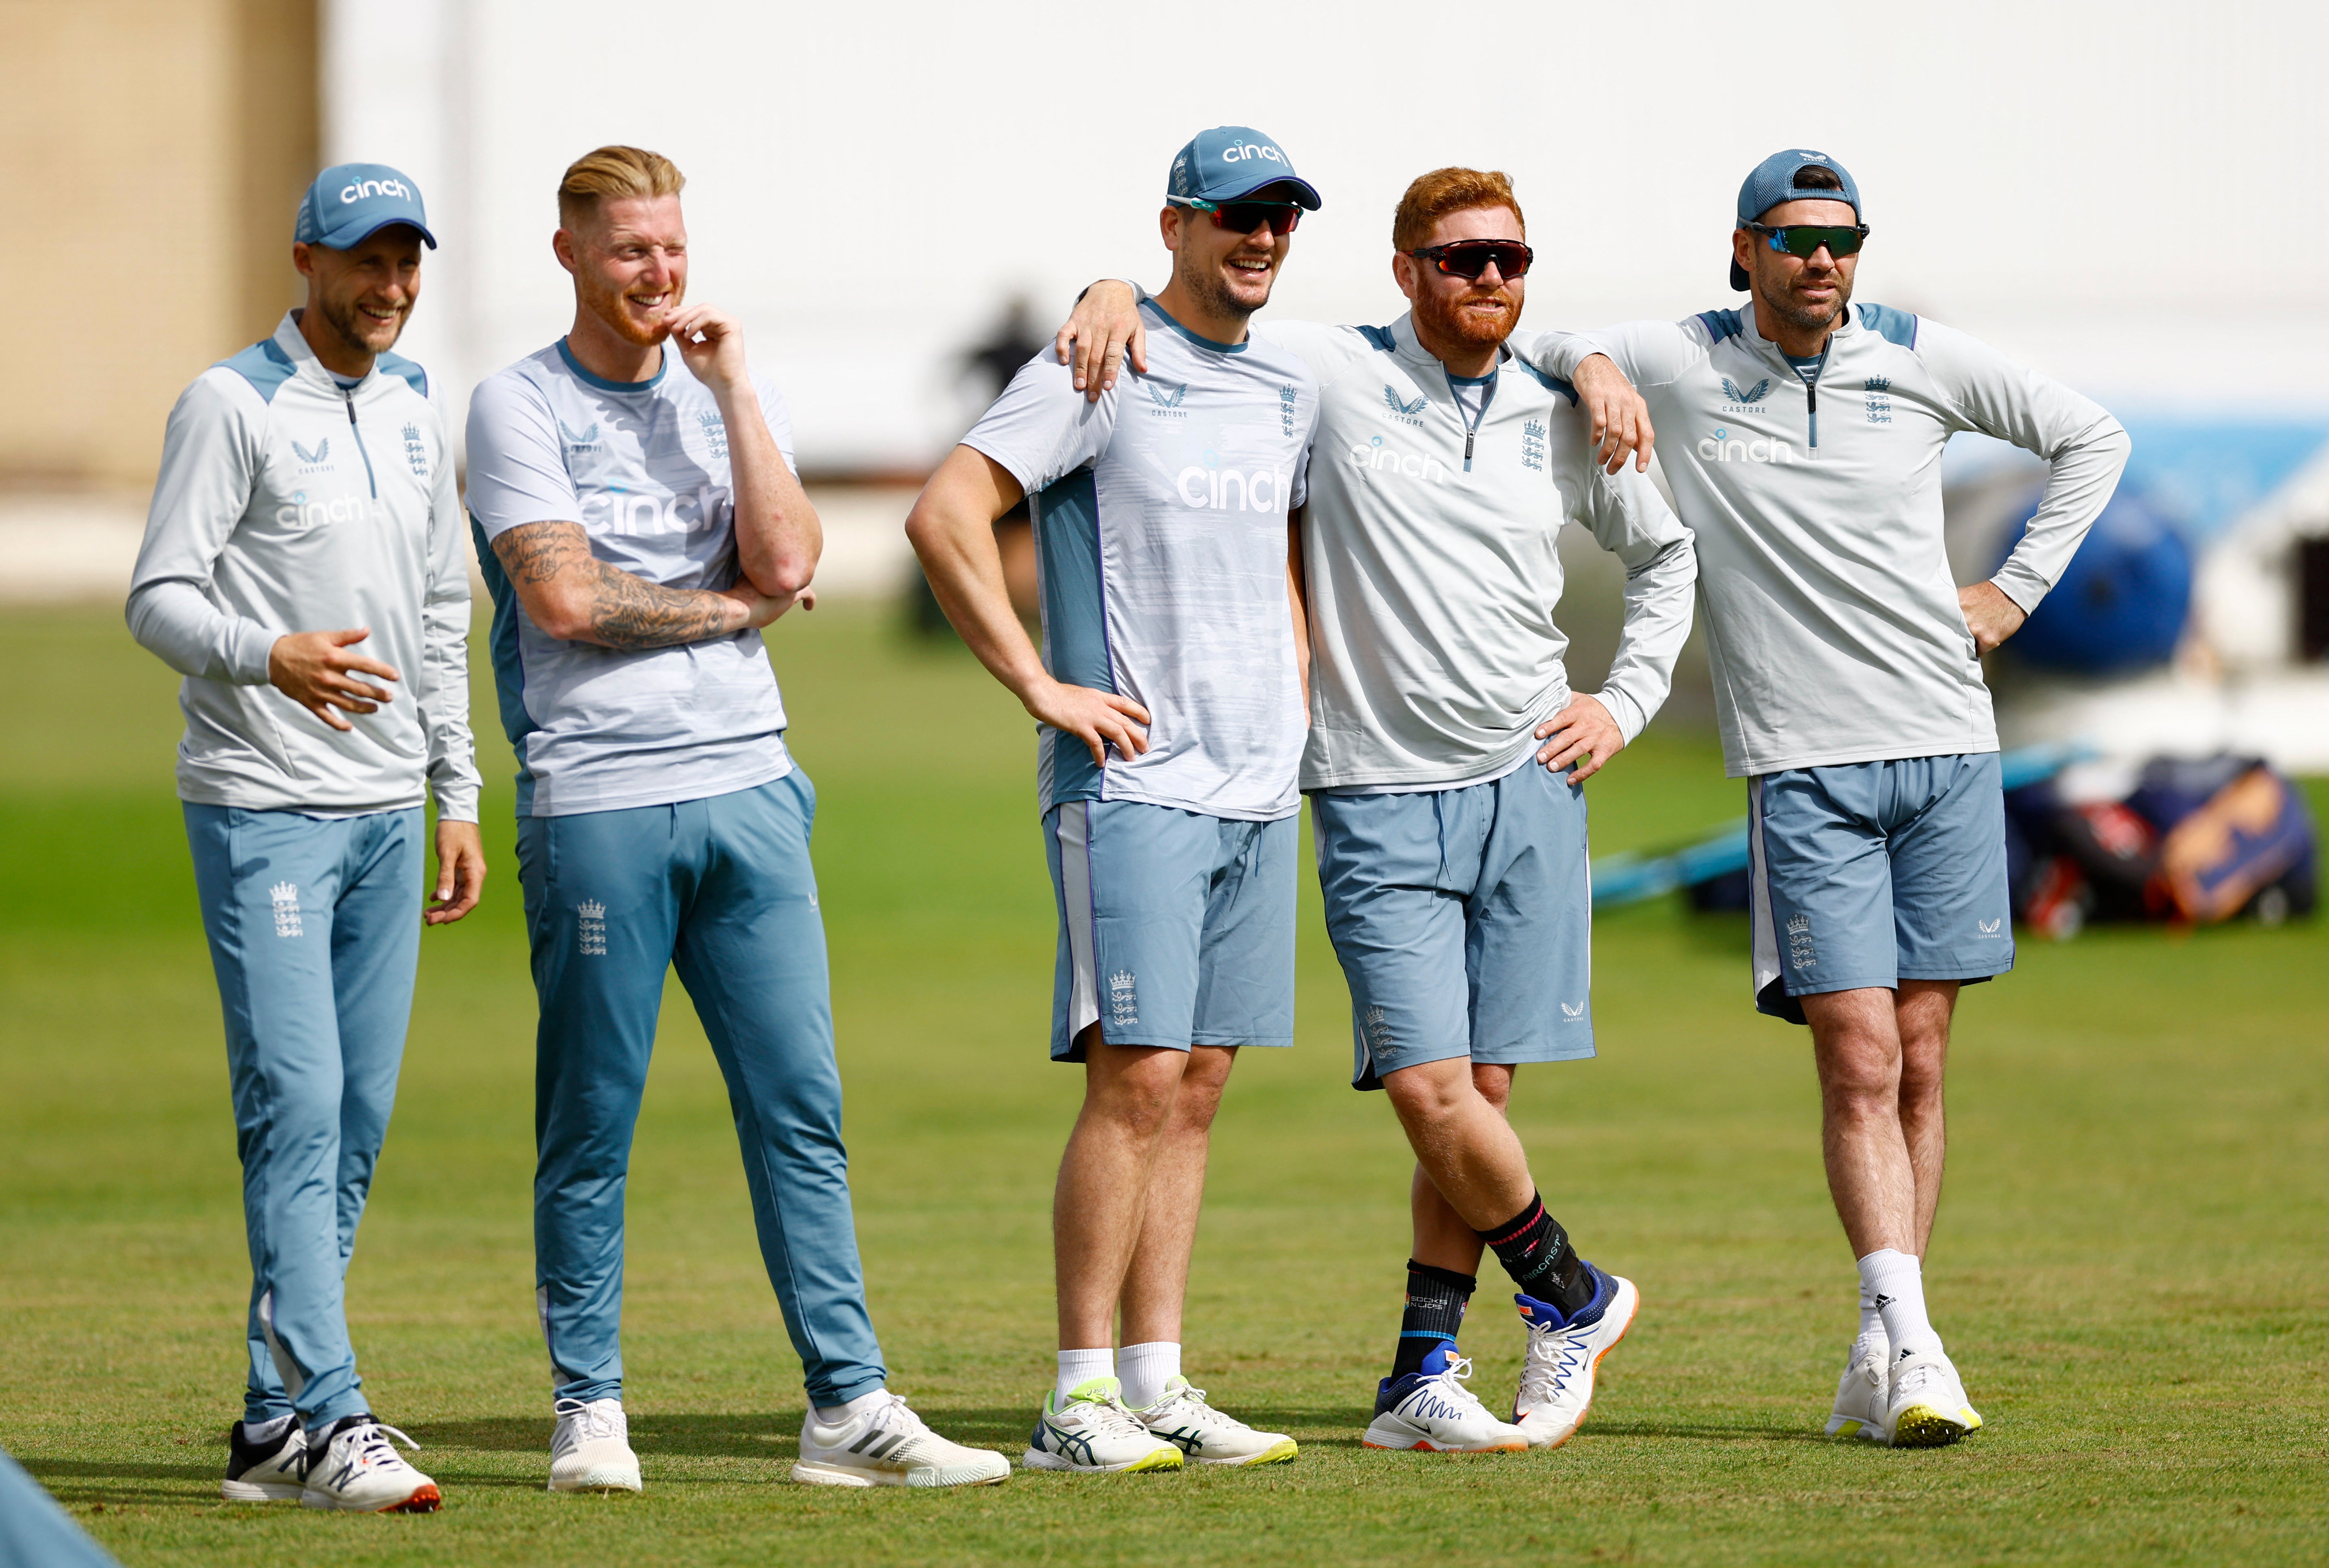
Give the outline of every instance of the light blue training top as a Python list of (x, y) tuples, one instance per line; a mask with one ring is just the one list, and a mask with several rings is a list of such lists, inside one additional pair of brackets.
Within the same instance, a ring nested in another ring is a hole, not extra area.
[(963, 441), (1011, 472), (1031, 497), (1036, 534), (1046, 666), (1057, 680), (1129, 695), (1150, 712), (1146, 752), (1096, 767), (1082, 742), (1044, 725), (1038, 730), (1041, 808), (1076, 799), (1133, 799), (1238, 820), (1273, 820), (1296, 814), (1306, 723), (1288, 594), (1287, 511), (1304, 501), (1307, 452), (1318, 406), (1316, 378), (1299, 356), (1263, 341), (1228, 345), (1193, 336), (1151, 302), (1148, 373), (1126, 369), (1117, 389), (1090, 402), (1047, 347), (1024, 367)]
[[(547, 817), (663, 804), (734, 792), (785, 777), (794, 766), (782, 739), (787, 722), (777, 682), (758, 630), (655, 650), (627, 651), (549, 637), (528, 618), (489, 545), (507, 530), (544, 520), (580, 523), (596, 558), (664, 588), (720, 590), (738, 581), (728, 437), (715, 398), (667, 345), (656, 376), (633, 384), (607, 381), (582, 369), (561, 340), (490, 377), (473, 394), (467, 420), (467, 504), (478, 538), (479, 562), (494, 598), (493, 659), (504, 722), (520, 761), (518, 814)], [(755, 380), (762, 412), (789, 468), (792, 440), (785, 403), (771, 383)]]

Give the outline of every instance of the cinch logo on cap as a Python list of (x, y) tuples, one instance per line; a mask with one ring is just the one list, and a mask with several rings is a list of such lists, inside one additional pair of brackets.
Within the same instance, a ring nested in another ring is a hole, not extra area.
[(1220, 155), (1223, 162), (1239, 162), (1260, 158), (1282, 164), (1287, 161), (1277, 146), (1248, 142), (1225, 148)]
[(371, 197), (386, 196), (407, 200), (416, 199), (410, 188), (400, 179), (366, 179), (344, 186), (338, 192), (338, 199), (344, 205)]

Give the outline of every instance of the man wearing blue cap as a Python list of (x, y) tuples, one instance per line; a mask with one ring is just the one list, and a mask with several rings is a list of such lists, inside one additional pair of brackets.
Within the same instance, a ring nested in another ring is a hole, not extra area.
[[(1828, 1185), (1860, 1266), (1862, 1318), (1827, 1431), (1881, 1442), (1923, 1446), (1952, 1441), (1981, 1424), (1925, 1310), (1921, 1275), (1944, 1168), (1943, 1071), (1957, 989), (2007, 971), (2013, 963), (1996, 728), (1979, 657), (2010, 637), (2056, 581), (2113, 490), (2129, 449), (2124, 430), (2098, 404), (1947, 327), (1895, 308), (1850, 303), (1867, 228), (1857, 183), (1826, 154), (1792, 148), (1760, 163), (1740, 187), (1729, 279), (1752, 306), (1548, 340), (1537, 356), (1543, 369), (1592, 384), (1629, 375), (1658, 424), (1678, 510), (1697, 538), (1707, 639), (1728, 771), (1749, 780), (1754, 986), (1759, 1009), (1810, 1026), (1821, 1084)], [(1943, 549), (1939, 456), (1951, 435), (1967, 430), (2010, 440), (2049, 461), (2051, 480), (2020, 543), (1988, 581), (1956, 589)]]
[[(389, 1119), (408, 1025), (420, 927), (458, 921), (476, 904), (486, 870), (476, 823), (478, 785), (467, 719), (466, 641), (470, 612), (452, 450), (421, 367), (391, 352), (418, 298), (422, 246), (436, 246), (412, 182), (385, 165), (343, 165), (319, 174), (299, 207), (292, 254), (308, 293), (271, 335), (200, 375), (175, 404), (127, 612), (133, 636), (185, 676), (177, 777), (223, 1009), (252, 1269), (245, 1419), (231, 1430), (224, 1497), (362, 1511), (435, 1511), (438, 1488), (403, 1459), (366, 1406), (345, 1323), (344, 1277)], [(424, 794), (437, 801), (435, 899), (420, 910)]]
[[(1300, 216), (1321, 203), (1275, 140), (1246, 127), (1218, 127), (1197, 135), (1172, 160), (1160, 224), (1173, 279), (1146, 307), (1158, 344), (1136, 385), (1090, 402), (1048, 353), (1032, 359), (930, 480), (907, 525), (938, 600), (974, 652), (1039, 722), (1039, 807), (1060, 920), (1051, 1056), (1084, 1066), (1085, 1099), (1060, 1171), (1053, 1209), (1060, 1357), (1023, 1461), (1033, 1468), (1082, 1473), (1279, 1462), (1295, 1458), (1296, 1443), (1222, 1415), (1181, 1374), (1182, 1314), (1212, 1119), (1239, 1046), (1291, 1044), (1298, 770), (1305, 732), (1301, 618), (1287, 517), (1302, 502), (1318, 386), (1301, 358), (1249, 337), (1248, 318), (1267, 302)], [(1040, 654), (1011, 609), (991, 524), (1024, 495), (1033, 503), (1043, 635)]]

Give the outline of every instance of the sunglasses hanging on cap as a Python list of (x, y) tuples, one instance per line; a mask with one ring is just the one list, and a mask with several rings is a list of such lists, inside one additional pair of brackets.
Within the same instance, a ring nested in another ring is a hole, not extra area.
[(1432, 263), (1439, 272), (1476, 281), (1493, 263), (1503, 279), (1513, 279), (1525, 276), (1532, 259), (1532, 250), (1523, 242), (1491, 240), (1470, 240), (1414, 250), (1408, 252), (1413, 259)]
[(1865, 224), (1852, 227), (1796, 225), (1771, 226), (1752, 222), (1743, 225), (1750, 231), (1766, 236), (1771, 250), (1807, 260), (1825, 246), (1832, 257), (1839, 259), (1857, 254), (1870, 231)]
[(1215, 227), (1240, 234), (1249, 234), (1267, 224), (1272, 235), (1281, 237), (1292, 232), (1298, 224), (1302, 209), (1293, 202), (1242, 201), (1221, 203), (1193, 198), (1168, 198), (1172, 204), (1186, 206), (1209, 213)]

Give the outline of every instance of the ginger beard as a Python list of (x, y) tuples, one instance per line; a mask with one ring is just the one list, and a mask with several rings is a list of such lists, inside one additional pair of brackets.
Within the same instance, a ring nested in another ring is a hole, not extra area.
[[(1438, 281), (1460, 281), (1429, 269), (1410, 302), (1421, 328), (1434, 337), (1476, 348), (1492, 348), (1501, 344), (1519, 324), (1523, 297), (1520, 281), (1501, 279), (1493, 289), (1476, 281), (1460, 292), (1452, 294), (1435, 285)], [(1418, 266), (1429, 269), (1429, 262)]]
[(587, 267), (577, 269), (578, 293), (584, 307), (622, 339), (641, 347), (658, 345), (671, 335), (669, 323), (684, 299), (685, 278), (674, 276), (663, 292), (665, 296), (655, 315), (643, 320), (627, 298), (629, 286), (610, 284), (596, 268)]

